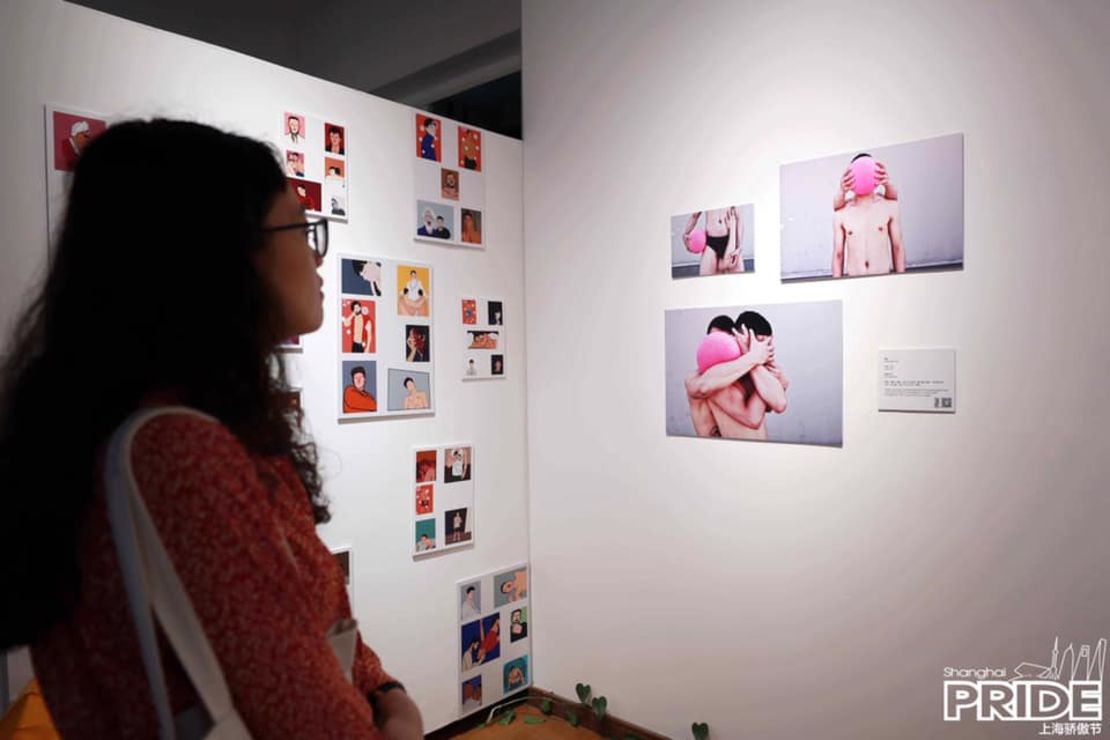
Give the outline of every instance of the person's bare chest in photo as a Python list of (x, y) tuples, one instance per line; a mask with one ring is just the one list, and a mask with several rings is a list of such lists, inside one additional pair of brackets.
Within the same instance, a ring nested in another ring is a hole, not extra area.
[(729, 231), (726, 219), (726, 209), (706, 211), (706, 234), (709, 236), (727, 236)]
[(849, 274), (871, 274), (890, 272), (892, 263), (889, 225), (891, 218), (890, 208), (885, 201), (871, 201), (866, 203), (852, 204), (845, 209), (843, 220), (848, 271)]

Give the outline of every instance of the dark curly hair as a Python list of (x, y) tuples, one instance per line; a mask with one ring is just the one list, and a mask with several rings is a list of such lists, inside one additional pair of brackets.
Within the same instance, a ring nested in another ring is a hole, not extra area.
[(127, 121), (110, 127), (85, 149), (73, 174), (66, 213), (46, 280), (15, 327), (0, 380), (0, 586), (6, 605), (0, 612), (0, 649), (34, 642), (73, 611), (79, 599), (80, 571), (76, 548), (90, 504), (99, 487), (98, 459), (111, 432), (152, 395), (168, 393), (178, 402), (214, 416), (227, 426), (252, 454), (291, 457), (307, 491), (318, 523), (329, 518), (317, 468), (316, 448), (302, 432), (302, 412), (289, 406), (283, 364), (274, 349), (280, 340), (276, 302), (252, 266), (251, 255), (267, 242), (262, 223), (287, 184), (275, 151), (266, 144), (188, 121)]

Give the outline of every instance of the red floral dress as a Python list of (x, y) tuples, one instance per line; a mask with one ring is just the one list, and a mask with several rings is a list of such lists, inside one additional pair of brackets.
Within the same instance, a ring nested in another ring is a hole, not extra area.
[[(373, 651), (359, 640), (351, 684), (346, 680), (324, 634), (337, 619), (351, 617), (342, 572), (316, 533), (308, 498), (290, 460), (252, 457), (224, 425), (195, 416), (169, 413), (146, 423), (134, 439), (132, 459), (136, 480), (163, 541), (221, 665), (237, 709), (254, 738), (382, 738), (375, 726), (368, 694), (390, 678)], [(103, 494), (95, 497), (79, 547), (83, 591), (75, 615), (31, 648), (34, 667), (53, 719), (64, 738), (156, 738), (157, 723), (108, 525)], [(163, 639), (163, 660), (172, 709), (176, 714), (198, 704), (197, 695)]]

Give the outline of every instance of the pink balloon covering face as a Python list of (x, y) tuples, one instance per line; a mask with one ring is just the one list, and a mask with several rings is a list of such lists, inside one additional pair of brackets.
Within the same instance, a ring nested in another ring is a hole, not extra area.
[(738, 343), (734, 337), (725, 333), (715, 331), (705, 336), (700, 342), (697, 351), (697, 361), (699, 374), (716, 365), (738, 359), (742, 353)]
[(865, 196), (871, 194), (876, 189), (877, 185), (875, 167), (875, 160), (870, 157), (861, 157), (850, 164), (850, 169), (854, 179), (854, 183), (852, 189), (857, 196)]

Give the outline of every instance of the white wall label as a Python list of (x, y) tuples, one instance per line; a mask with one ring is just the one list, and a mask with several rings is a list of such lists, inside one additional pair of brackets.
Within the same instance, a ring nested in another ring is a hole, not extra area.
[(884, 349), (879, 351), (879, 411), (905, 411), (954, 413), (956, 409), (956, 349), (930, 348), (926, 349)]

